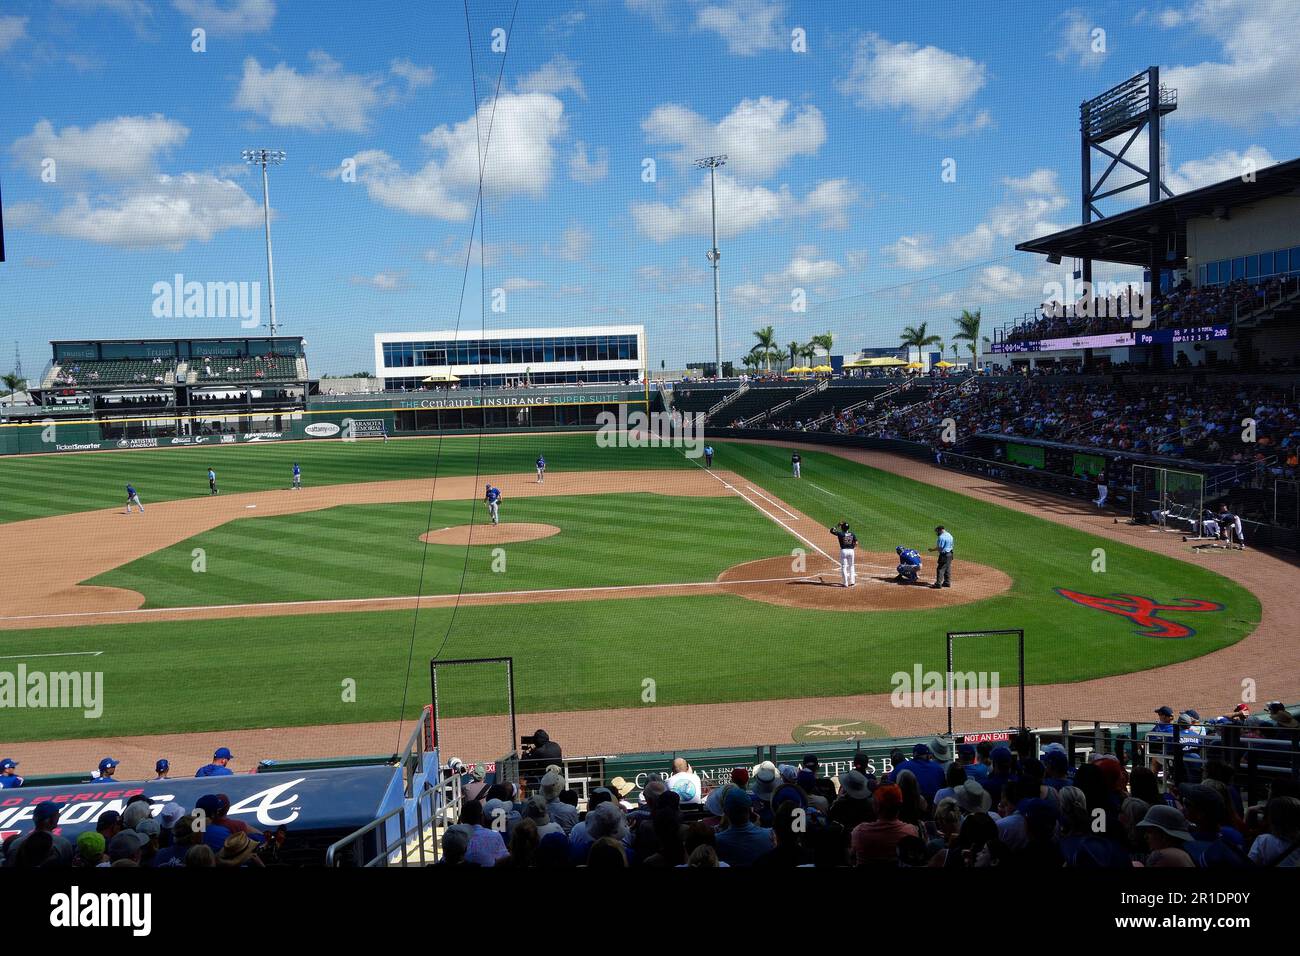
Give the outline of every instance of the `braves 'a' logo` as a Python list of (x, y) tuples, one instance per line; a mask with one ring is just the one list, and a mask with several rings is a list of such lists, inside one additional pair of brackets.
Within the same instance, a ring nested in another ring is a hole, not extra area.
[(1057, 593), (1071, 601), (1084, 606), (1129, 618), (1142, 628), (1138, 633), (1148, 636), (1163, 638), (1185, 638), (1195, 634), (1195, 630), (1181, 623), (1158, 617), (1156, 612), (1167, 611), (1188, 611), (1195, 612), (1220, 611), (1225, 608), (1222, 604), (1203, 600), (1183, 598), (1176, 599), (1177, 603), (1161, 604), (1147, 597), (1125, 594), (1117, 594), (1106, 597), (1085, 594), (1058, 587)]

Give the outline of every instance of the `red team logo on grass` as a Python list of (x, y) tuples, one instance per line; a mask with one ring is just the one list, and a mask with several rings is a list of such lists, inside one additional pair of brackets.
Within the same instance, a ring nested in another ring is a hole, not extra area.
[(1160, 604), (1149, 598), (1135, 595), (1119, 594), (1106, 597), (1085, 594), (1058, 587), (1057, 593), (1075, 603), (1097, 610), (1129, 618), (1145, 630), (1137, 632), (1147, 636), (1166, 638), (1184, 638), (1196, 634), (1195, 630), (1183, 624), (1158, 617), (1157, 611), (1189, 611), (1193, 612), (1222, 611), (1225, 605), (1214, 602), (1184, 598), (1176, 599), (1178, 603)]

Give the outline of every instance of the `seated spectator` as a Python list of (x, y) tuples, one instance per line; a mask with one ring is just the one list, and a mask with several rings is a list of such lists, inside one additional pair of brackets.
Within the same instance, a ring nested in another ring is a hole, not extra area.
[(481, 866), (494, 866), (498, 860), (508, 857), (509, 851), (501, 832), (484, 826), (483, 806), (477, 799), (462, 803), (459, 824), (469, 827), (470, 833), (466, 861)]
[(841, 779), (840, 793), (828, 811), (829, 819), (842, 825), (849, 832), (860, 823), (870, 822), (875, 819), (871, 791), (867, 777), (858, 770), (854, 769), (845, 774)]
[(444, 866), (471, 866), (476, 865), (466, 859), (470, 840), (473, 834), (472, 828), (462, 824), (457, 824), (445, 829), (441, 843), (441, 856), (435, 865)]
[(572, 829), (579, 822), (577, 808), (560, 799), (564, 788), (564, 781), (562, 777), (552, 771), (545, 774), (542, 778), (540, 784), (542, 795), (546, 802), (546, 807), (551, 819), (560, 825), (567, 836)]
[(611, 837), (602, 837), (592, 844), (585, 865), (590, 868), (610, 868), (621, 869), (629, 867), (625, 848), (619, 840)]
[(895, 861), (897, 844), (905, 836), (922, 836), (918, 828), (899, 819), (903, 804), (903, 793), (896, 784), (887, 784), (877, 788), (873, 797), (876, 820), (860, 824), (851, 833), (851, 844), (853, 860), (857, 866)]
[(1184, 848), (1192, 839), (1192, 834), (1188, 831), (1187, 822), (1182, 813), (1173, 807), (1159, 805), (1151, 807), (1147, 814), (1136, 826), (1144, 835), (1151, 853), (1146, 857), (1145, 866), (1190, 867), (1196, 865)]
[(753, 802), (749, 794), (737, 787), (728, 791), (724, 804), (726, 824), (716, 835), (718, 859), (732, 866), (750, 866), (761, 856), (770, 851), (774, 844), (771, 831), (756, 824), (752, 819)]
[(1256, 838), (1249, 851), (1249, 859), (1258, 866), (1295, 868), (1300, 866), (1300, 799), (1289, 796), (1275, 796), (1268, 801), (1265, 811), (1267, 831)]
[(796, 820), (803, 820), (801, 809), (788, 802), (782, 804), (775, 813), (772, 835), (775, 845), (772, 849), (754, 861), (754, 866), (786, 868), (803, 866), (812, 863), (812, 854), (804, 844), (801, 830), (806, 833), (806, 828), (796, 828)]

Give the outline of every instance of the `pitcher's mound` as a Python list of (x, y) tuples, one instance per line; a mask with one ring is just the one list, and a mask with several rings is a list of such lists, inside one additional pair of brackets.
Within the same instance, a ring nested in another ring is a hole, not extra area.
[(857, 585), (850, 588), (842, 588), (839, 567), (819, 555), (808, 555), (807, 568), (811, 573), (798, 573), (791, 569), (792, 559), (787, 556), (763, 559), (734, 566), (723, 572), (717, 580), (724, 591), (752, 600), (779, 605), (823, 610), (862, 611), (926, 609), (969, 603), (1004, 593), (1012, 586), (1011, 578), (995, 568), (959, 560), (953, 565), (953, 587), (936, 590), (929, 587), (935, 574), (932, 559), (924, 564), (922, 584), (901, 584), (895, 582), (896, 554), (859, 552), (856, 558)]
[(505, 523), (494, 526), (490, 524), (483, 524), (455, 526), (426, 532), (420, 539), (426, 543), (457, 546), (474, 545), (488, 546), (528, 541), (546, 538), (560, 533), (561, 529), (552, 525), (540, 523)]

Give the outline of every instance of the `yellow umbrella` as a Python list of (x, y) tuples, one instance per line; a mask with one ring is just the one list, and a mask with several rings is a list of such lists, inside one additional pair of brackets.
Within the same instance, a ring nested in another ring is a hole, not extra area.
[(876, 357), (874, 358), (862, 358), (846, 364), (844, 368), (861, 368), (892, 367), (903, 366), (908, 363), (900, 359), (892, 357)]
[(954, 363), (949, 362), (945, 360), (942, 360), (936, 363), (935, 363), (934, 367), (939, 368), (948, 368), (955, 367)]
[(820, 365), (812, 368), (811, 371), (815, 373), (829, 373), (833, 372), (832, 366), (824, 365)]
[(791, 374), (805, 374), (810, 373), (812, 369), (802, 366), (795, 367), (791, 367), (788, 371)]
[(911, 362), (906, 367), (910, 369), (923, 369), (924, 365), (919, 362)]

